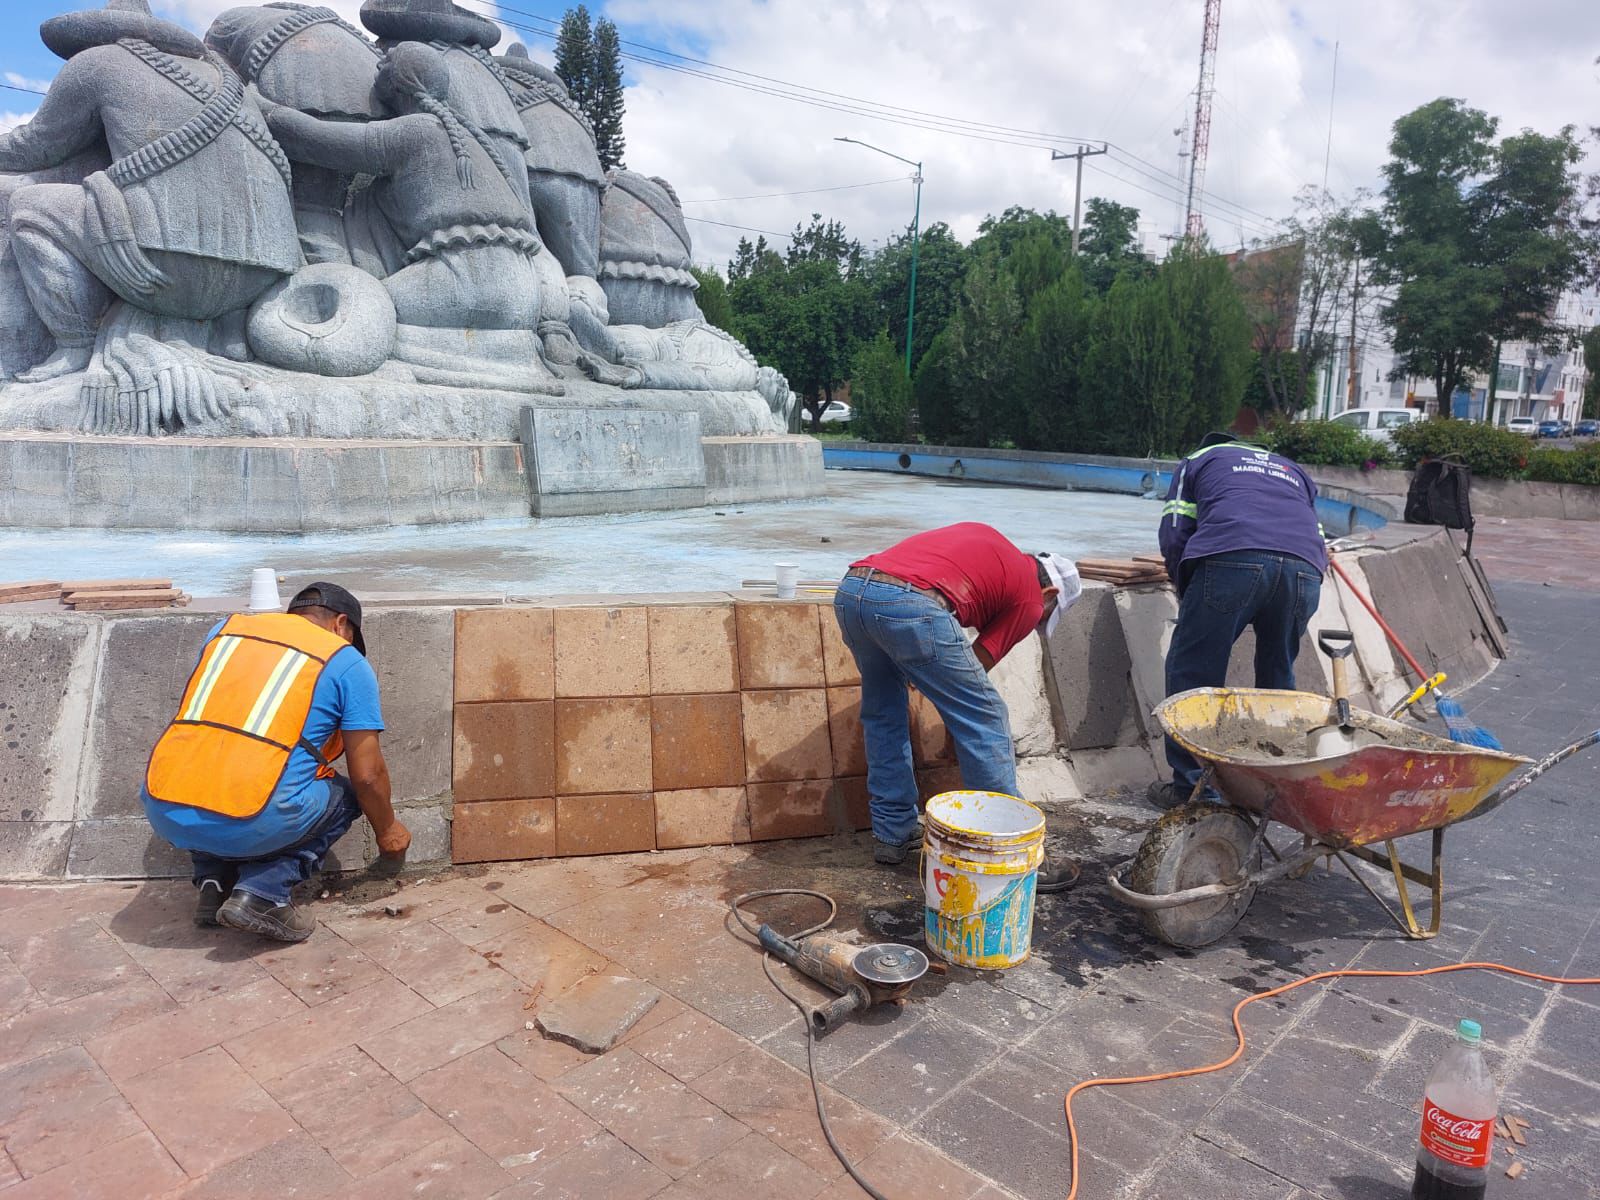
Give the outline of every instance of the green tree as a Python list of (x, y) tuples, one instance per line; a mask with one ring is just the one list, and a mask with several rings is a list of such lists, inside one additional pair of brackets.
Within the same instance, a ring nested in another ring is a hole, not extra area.
[(1172, 449), (1192, 446), (1209, 431), (1226, 428), (1235, 419), (1246, 388), (1251, 357), (1250, 328), (1242, 297), (1224, 257), (1185, 245), (1169, 257), (1158, 277), (1167, 294), (1169, 311), (1182, 335), (1182, 348), (1189, 365), (1190, 392), (1188, 404), (1166, 413), (1167, 424), (1157, 426), (1162, 438), (1176, 438), (1156, 443)]
[(1055, 451), (1081, 448), (1092, 415), (1081, 390), (1084, 356), (1088, 346), (1094, 314), (1095, 297), (1087, 290), (1081, 271), (1070, 265), (1057, 279), (1034, 298), (1018, 345), (1018, 357), (1026, 372), (1018, 382), (1024, 406), (1024, 417), (1018, 443), (1022, 448)]
[[(912, 349), (913, 371), (956, 311), (968, 265), (968, 252), (944, 222), (936, 222), (922, 231), (919, 239), (916, 308)], [(911, 254), (910, 227), (904, 233), (893, 237), (869, 259), (866, 270), (880, 322), (885, 325), (903, 360)]]
[(952, 422), (959, 444), (982, 447), (1015, 441), (1023, 426), (1023, 407), (1014, 385), (1025, 367), (1017, 358), (1017, 342), (1024, 312), (1012, 275), (994, 259), (985, 257), (974, 262), (965, 281), (962, 304), (949, 325), (948, 368), (956, 399)]
[(624, 168), (625, 140), (622, 127), (625, 106), (620, 46), (617, 28), (609, 18), (602, 18), (595, 23), (590, 61), (590, 98), (586, 111), (594, 130), (598, 155), (603, 169)]
[(925, 442), (936, 445), (956, 444), (959, 440), (958, 435), (957, 393), (951, 373), (951, 335), (947, 327), (934, 337), (914, 372), (913, 393), (921, 434)]
[(593, 34), (590, 15), (585, 5), (580, 4), (574, 8), (566, 10), (558, 29), (555, 52), (555, 72), (567, 89), (573, 101), (588, 117), (594, 71), (593, 50)]
[(1137, 248), (1138, 209), (1098, 197), (1090, 197), (1087, 201), (1079, 252), (1080, 267), (1087, 285), (1097, 294), (1103, 295), (1121, 273), (1131, 271), (1147, 276), (1155, 272), (1155, 267)]
[(1127, 274), (1117, 279), (1095, 311), (1080, 378), (1082, 393), (1091, 399), (1092, 417), (1082, 427), (1083, 449), (1094, 452), (1151, 456), (1183, 450), (1193, 383), (1190, 357), (1164, 281)]
[(1016, 245), (1033, 235), (1042, 234), (1052, 240), (1063, 251), (1071, 250), (1071, 222), (1050, 210), (1044, 213), (1018, 206), (1010, 206), (998, 216), (989, 215), (978, 225), (978, 235), (968, 249), (974, 257), (988, 256), (1000, 261), (1009, 258)]
[(713, 269), (691, 266), (690, 271), (699, 284), (695, 297), (698, 305), (707, 322), (727, 332), (736, 334), (734, 314), (729, 300), (727, 287), (720, 273)]
[(886, 331), (880, 331), (876, 337), (861, 344), (852, 360), (850, 378), (853, 409), (852, 428), (865, 440), (877, 442), (902, 442), (906, 440), (911, 406), (912, 383), (904, 373), (903, 356), (897, 352)]
[(1003, 265), (1014, 281), (1020, 303), (1026, 309), (1035, 297), (1052, 285), (1064, 275), (1070, 261), (1069, 255), (1046, 233), (1041, 231), (1030, 234), (1016, 243)]
[(1441, 404), (1476, 371), (1493, 369), (1500, 342), (1514, 338), (1550, 341), (1555, 297), (1578, 277), (1593, 246), (1577, 218), (1579, 149), (1570, 127), (1550, 138), (1527, 131), (1495, 144), (1498, 120), (1457, 100), (1442, 97), (1400, 118), (1394, 126), (1381, 213), (1382, 239), (1377, 249), (1373, 281), (1392, 287), (1392, 298), (1382, 309), (1397, 355), (1396, 375), (1412, 374), (1432, 378)]

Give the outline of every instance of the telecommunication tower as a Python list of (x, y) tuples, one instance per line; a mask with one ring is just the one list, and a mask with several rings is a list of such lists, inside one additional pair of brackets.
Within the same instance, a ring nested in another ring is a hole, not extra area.
[(1203, 223), (1200, 208), (1210, 133), (1212, 100), (1215, 88), (1215, 70), (1219, 28), (1221, 0), (1205, 0), (1204, 20), (1194, 121), (1192, 150), (1190, 158), (1186, 205), (1185, 235), (1193, 240), (1203, 234)]

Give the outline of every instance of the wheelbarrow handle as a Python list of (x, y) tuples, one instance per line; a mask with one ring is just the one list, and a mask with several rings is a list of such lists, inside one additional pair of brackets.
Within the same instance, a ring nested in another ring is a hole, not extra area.
[(1600, 730), (1596, 730), (1553, 752), (1535, 763), (1505, 786), (1488, 797), (1463, 819), (1474, 819), (1491, 812), (1553, 767), (1575, 754), (1600, 742)]

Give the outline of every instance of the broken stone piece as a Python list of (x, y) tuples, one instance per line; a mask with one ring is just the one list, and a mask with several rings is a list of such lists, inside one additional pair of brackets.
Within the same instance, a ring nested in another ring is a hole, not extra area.
[(543, 1007), (536, 1021), (546, 1037), (565, 1042), (589, 1053), (604, 1053), (656, 1004), (662, 993), (649, 983), (626, 977), (596, 975), (585, 979)]

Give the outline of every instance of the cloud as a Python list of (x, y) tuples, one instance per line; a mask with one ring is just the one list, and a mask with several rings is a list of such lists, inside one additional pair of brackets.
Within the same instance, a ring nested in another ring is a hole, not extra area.
[[(853, 136), (924, 164), (922, 224), (943, 220), (969, 238), (985, 215), (1015, 204), (1071, 212), (1074, 168), (1007, 130), (1040, 131), (1114, 146), (1114, 153), (1085, 162), (1084, 192), (1136, 205), (1156, 232), (1178, 227), (1187, 166), (1175, 131), (1192, 119), (1201, 8), (1190, 0), (1003, 0), (839, 0), (602, 0), (589, 6), (617, 21), (622, 37), (746, 71), (737, 88), (693, 75), (708, 68), (676, 60), (670, 68), (627, 60), (627, 165), (671, 180), (685, 200), (794, 192), (908, 175), (910, 168), (834, 137)], [(1600, 114), (1600, 7), (1591, 0), (1529, 0), (1510, 18), (1501, 0), (1252, 0), (1223, 7), (1203, 212), (1214, 242), (1230, 246), (1259, 235), (1292, 209), (1294, 193), (1325, 178), (1336, 193), (1377, 185), (1393, 120), (1439, 95), (1457, 95), (1501, 118), (1503, 131), (1592, 125)], [(841, 220), (868, 245), (907, 227), (914, 197), (908, 180), (880, 186), (688, 206), (690, 215), (783, 234), (815, 211)], [(552, 45), (528, 0), (497, 9), (485, 0), (460, 0), (473, 11), (496, 12), (506, 33), (548, 64)], [(742, 231), (694, 222), (697, 260), (721, 264), (729, 256)], [(156, 8), (200, 31), (233, 0), (165, 0)], [(982, 138), (929, 129), (923, 113), (990, 125)], [(846, 110), (861, 106), (849, 96), (910, 110), (888, 120)], [(816, 89), (808, 106), (761, 92), (791, 85)], [(360, 0), (331, 0), (343, 17), (356, 22)], [(1339, 72), (1329, 125), (1335, 43)]]
[(0, 134), (5, 133), (25, 123), (32, 118), (34, 112), (19, 113), (11, 111), (0, 111)]
[(31, 78), (12, 71), (6, 71), (0, 78), (13, 87), (38, 92), (46, 92), (51, 81)]

